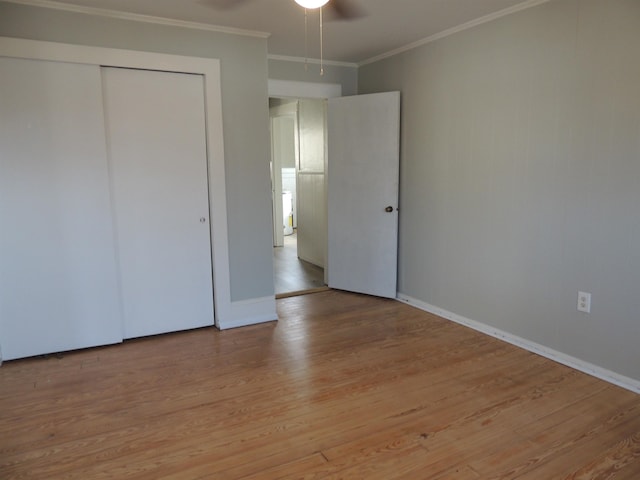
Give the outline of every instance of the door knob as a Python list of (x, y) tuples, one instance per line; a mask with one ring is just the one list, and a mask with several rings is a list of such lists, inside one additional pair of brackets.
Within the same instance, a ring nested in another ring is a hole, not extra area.
[(389, 206), (385, 208), (385, 212), (389, 213), (393, 212), (393, 207), (391, 206)]
[(200, 219), (200, 223), (204, 223), (206, 222), (206, 218), (205, 217), (201, 217)]

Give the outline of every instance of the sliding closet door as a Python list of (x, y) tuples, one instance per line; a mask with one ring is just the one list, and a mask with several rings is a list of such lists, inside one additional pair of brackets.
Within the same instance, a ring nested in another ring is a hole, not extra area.
[(113, 234), (111, 218), (100, 70), (94, 66), (8, 58), (0, 58), (0, 346), (4, 360), (122, 341), (122, 335)]
[(211, 254), (209, 220), (203, 77), (196, 75), (114, 68), (103, 68), (102, 72), (108, 143), (123, 305), (125, 338), (129, 338), (212, 325), (214, 321)]

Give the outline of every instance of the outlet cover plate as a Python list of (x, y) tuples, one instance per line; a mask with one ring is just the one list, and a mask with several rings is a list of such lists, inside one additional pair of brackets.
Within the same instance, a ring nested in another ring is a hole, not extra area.
[(587, 292), (583, 292), (579, 291), (578, 294), (577, 310), (586, 313), (590, 313), (591, 307), (591, 294)]

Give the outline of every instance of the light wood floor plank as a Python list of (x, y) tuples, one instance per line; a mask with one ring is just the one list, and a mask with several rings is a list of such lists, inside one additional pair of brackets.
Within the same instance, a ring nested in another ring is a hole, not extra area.
[(309, 478), (426, 479), (561, 479), (640, 478), (640, 396), (399, 302), (334, 291), (326, 292), (277, 300), (280, 321), (222, 332), (206, 329), (130, 341), (121, 345), (8, 362), (0, 368), (0, 479), (70, 479), (135, 478), (160, 480)]

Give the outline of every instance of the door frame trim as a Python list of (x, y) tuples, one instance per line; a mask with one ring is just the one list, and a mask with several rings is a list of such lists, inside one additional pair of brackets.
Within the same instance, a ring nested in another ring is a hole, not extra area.
[(199, 74), (204, 76), (208, 174), (210, 211), (211, 247), (213, 279), (213, 292), (215, 325), (219, 328), (225, 328), (225, 324), (233, 324), (237, 322), (233, 315), (231, 299), (227, 219), (225, 166), (223, 135), (221, 85), (220, 74), (220, 61), (216, 59), (87, 46), (5, 37), (0, 37), (0, 56), (38, 60), (43, 60), (93, 65), (144, 69)]
[[(333, 83), (306, 82), (272, 79), (268, 79), (268, 93), (269, 97), (284, 98), (292, 98), (299, 99), (304, 98), (325, 100), (342, 96), (342, 85)], [(325, 265), (324, 270), (324, 283), (328, 284), (328, 245), (325, 241), (324, 252)], [(328, 162), (327, 151), (327, 139), (325, 133), (325, 155), (324, 162), (326, 175)], [(327, 182), (325, 182), (325, 190), (324, 195), (326, 201), (327, 195)], [(325, 123), (326, 121), (326, 103), (325, 105)]]
[(326, 83), (304, 82), (296, 81), (268, 79), (268, 93), (269, 97), (291, 98), (330, 98), (342, 96), (342, 84)]

